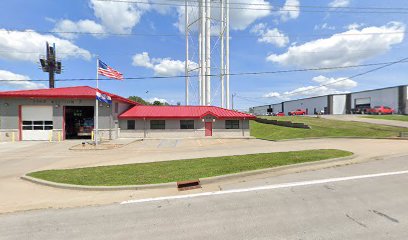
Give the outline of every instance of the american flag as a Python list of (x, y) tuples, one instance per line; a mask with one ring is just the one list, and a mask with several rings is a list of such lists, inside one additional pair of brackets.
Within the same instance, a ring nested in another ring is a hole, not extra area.
[(98, 73), (101, 75), (105, 76), (109, 78), (120, 80), (123, 80), (123, 74), (112, 68), (108, 66), (108, 65), (103, 62), (99, 60), (98, 66)]

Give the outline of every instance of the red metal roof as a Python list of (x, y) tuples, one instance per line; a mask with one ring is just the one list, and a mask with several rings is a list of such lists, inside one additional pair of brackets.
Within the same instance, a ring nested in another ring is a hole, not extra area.
[[(6, 91), (0, 92), (0, 98), (67, 98), (84, 99), (82, 98), (91, 99), (96, 99), (96, 89), (88, 86), (78, 86), (74, 87), (68, 87), (60, 88), (44, 89), (26, 90), (10, 91)], [(105, 94), (109, 96), (114, 100), (123, 102), (128, 103), (132, 105), (142, 105), (138, 103), (122, 97), (114, 94), (99, 90), (100, 92)]]
[(127, 111), (123, 113), (118, 117), (121, 119), (139, 119), (143, 118), (154, 119), (167, 119), (171, 118), (182, 119), (190, 119), (203, 118), (204, 116), (211, 115), (221, 119), (255, 119), (255, 116), (248, 114), (236, 111), (213, 106), (143, 106), (135, 106)]

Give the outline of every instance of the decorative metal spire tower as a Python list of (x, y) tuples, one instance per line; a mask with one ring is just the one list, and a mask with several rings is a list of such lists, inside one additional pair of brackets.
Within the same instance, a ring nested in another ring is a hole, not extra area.
[[(221, 94), (220, 106), (230, 108), (229, 87), (230, 89), (229, 77), (230, 67), (229, 54), (230, 38), (229, 33), (230, 29), (229, 8), (229, 0), (203, 0), (193, 1), (185, 0), (185, 23), (186, 55), (185, 68), (186, 82), (185, 97), (186, 105), (190, 104), (190, 94), (191, 77), (190, 73), (193, 71), (198, 71), (198, 99), (197, 103), (200, 105), (209, 105), (213, 104), (211, 92), (212, 82), (215, 80), (210, 77), (219, 76), (220, 96)], [(198, 39), (196, 48), (198, 53), (195, 60), (191, 55), (190, 51), (193, 46), (189, 46), (191, 34), (197, 34)], [(216, 68), (212, 62), (212, 57), (218, 57), (220, 66)], [(189, 68), (196, 60), (198, 66), (194, 69)], [(211, 39), (216, 39), (216, 44), (212, 44)], [(219, 53), (215, 51), (215, 46), (219, 47)], [(219, 28), (219, 32), (212, 31)]]

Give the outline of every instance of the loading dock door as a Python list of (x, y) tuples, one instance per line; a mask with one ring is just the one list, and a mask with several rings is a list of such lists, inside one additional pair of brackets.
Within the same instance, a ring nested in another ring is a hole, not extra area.
[(371, 106), (371, 98), (359, 98), (355, 99), (355, 108), (370, 108)]
[(21, 110), (22, 132), (22, 140), (48, 140), (53, 129), (53, 106), (22, 106)]

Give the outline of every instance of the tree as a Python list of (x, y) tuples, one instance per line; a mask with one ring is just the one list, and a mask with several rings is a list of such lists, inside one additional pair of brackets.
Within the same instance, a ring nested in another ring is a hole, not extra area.
[(128, 97), (128, 99), (139, 103), (143, 105), (151, 105), (150, 103), (146, 101), (142, 98), (138, 96), (132, 96)]
[(154, 101), (153, 104), (155, 106), (163, 106), (164, 104), (162, 102), (158, 101)]

